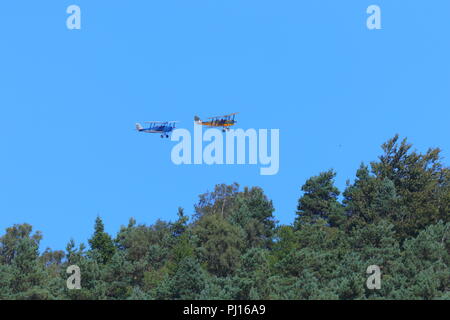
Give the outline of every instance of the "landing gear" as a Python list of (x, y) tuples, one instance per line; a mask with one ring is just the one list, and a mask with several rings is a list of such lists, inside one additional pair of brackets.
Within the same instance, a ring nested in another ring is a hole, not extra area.
[(169, 138), (169, 136), (170, 135), (166, 134), (166, 138)]
[(164, 135), (161, 135), (161, 138), (164, 138)]

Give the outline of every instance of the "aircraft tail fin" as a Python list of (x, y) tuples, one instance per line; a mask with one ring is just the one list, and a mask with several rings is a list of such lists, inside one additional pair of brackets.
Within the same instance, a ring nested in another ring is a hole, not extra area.
[(136, 126), (136, 130), (139, 131), (143, 130), (143, 128), (140, 123), (136, 123), (135, 126)]

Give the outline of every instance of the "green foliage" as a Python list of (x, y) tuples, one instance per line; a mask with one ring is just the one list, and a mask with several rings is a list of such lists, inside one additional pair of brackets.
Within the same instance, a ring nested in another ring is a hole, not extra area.
[(208, 270), (213, 274), (219, 276), (225, 276), (233, 273), (237, 268), (240, 262), (240, 258), (244, 243), (244, 235), (241, 229), (229, 222), (217, 214), (210, 214), (201, 218), (196, 224), (193, 231), (197, 239), (198, 244), (197, 251), (200, 261), (205, 262)]
[(229, 186), (223, 184), (215, 186), (214, 191), (200, 195), (198, 204), (195, 207), (196, 212), (195, 216), (198, 221), (207, 216), (212, 215), (220, 216), (231, 224), (240, 228), (245, 236), (246, 247), (267, 247), (271, 245), (276, 222), (273, 216), (274, 209), (272, 202), (266, 196), (261, 188), (255, 187), (250, 189), (246, 187), (243, 191), (239, 191), (239, 185), (235, 183)]
[(340, 193), (338, 189), (334, 185), (334, 179), (336, 174), (333, 170), (329, 170), (307, 180), (302, 189), (304, 195), (298, 200), (297, 215), (295, 223), (296, 228), (300, 228), (300, 225), (314, 223), (323, 220), (333, 226), (340, 224), (344, 218), (344, 212), (342, 206), (337, 199)]
[(88, 241), (93, 251), (96, 251), (95, 255), (99, 263), (107, 263), (111, 259), (115, 252), (115, 247), (113, 242), (110, 236), (104, 230), (104, 226), (103, 222), (100, 217), (97, 217), (95, 223), (94, 227), (95, 231), (91, 239)]
[(205, 287), (206, 281), (206, 274), (194, 257), (187, 257), (179, 262), (177, 270), (173, 277), (169, 280), (171, 283), (171, 296), (168, 298), (175, 299), (194, 299), (198, 298), (200, 294)]
[(440, 148), (430, 149), (424, 154), (417, 153), (416, 151), (411, 151), (412, 146), (405, 138), (398, 144), (399, 136), (397, 135), (382, 145), (384, 153), (380, 158), (380, 162), (372, 162), (372, 171), (377, 179), (389, 179), (394, 183), (396, 192), (399, 196), (398, 204), (399, 212), (396, 213), (396, 227), (400, 237), (404, 238), (417, 235), (422, 229), (429, 225), (437, 222), (441, 219), (448, 221), (449, 217), (449, 185), (450, 173), (449, 168), (444, 168), (440, 156)]
[[(383, 153), (378, 160), (367, 166), (362, 164), (357, 171), (355, 181), (346, 185), (342, 202), (338, 199), (340, 192), (334, 184), (336, 173), (330, 170), (308, 179), (302, 187), (294, 222), (290, 225), (277, 225), (273, 215), (273, 204), (259, 187), (240, 189), (238, 184), (216, 185), (213, 191), (200, 195), (192, 221), (180, 207), (175, 222), (156, 221), (153, 225), (138, 224), (132, 217), (127, 226), (122, 226), (114, 239), (106, 232), (100, 216), (96, 219), (88, 250), (82, 243), (77, 246), (74, 240), (70, 240), (65, 251), (38, 250), (42, 235), (27, 224), (11, 226), (0, 238), (0, 299), (118, 299), (122, 300), (173, 299), (450, 299), (450, 170), (441, 162), (439, 149), (430, 149), (424, 155), (412, 150), (411, 145), (396, 136), (382, 145)], [(367, 268), (372, 265), (380, 266), (382, 275), (381, 289), (375, 291), (366, 287)], [(81, 290), (70, 290), (66, 288), (67, 268), (76, 264), (81, 270)]]

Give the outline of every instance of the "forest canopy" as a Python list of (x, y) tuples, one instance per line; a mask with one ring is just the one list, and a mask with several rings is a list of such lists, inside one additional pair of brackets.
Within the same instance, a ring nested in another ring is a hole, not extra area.
[[(405, 139), (401, 140), (397, 135), (382, 145), (382, 156), (369, 164), (361, 164), (352, 183), (348, 182), (345, 190), (339, 190), (334, 183), (336, 172), (332, 170), (321, 172), (305, 181), (299, 190), (298, 206), (291, 225), (281, 225), (275, 220), (273, 203), (259, 187), (241, 187), (236, 183), (231, 185), (219, 184), (211, 191), (200, 195), (192, 218), (185, 215), (183, 208), (179, 208), (177, 221), (159, 221), (150, 225), (140, 224), (133, 218), (114, 236), (105, 232), (103, 221), (98, 217), (87, 245), (70, 240), (64, 251), (50, 250), (40, 251), (41, 233), (28, 224), (13, 225), (0, 238), (0, 299), (450, 299), (450, 168), (443, 165), (439, 148), (431, 148), (425, 153), (417, 153)], [(376, 290), (366, 287), (367, 267), (376, 264), (381, 270), (381, 288)], [(65, 272), (70, 265), (79, 266), (81, 274), (81, 289), (69, 290), (65, 284), (70, 275)]]

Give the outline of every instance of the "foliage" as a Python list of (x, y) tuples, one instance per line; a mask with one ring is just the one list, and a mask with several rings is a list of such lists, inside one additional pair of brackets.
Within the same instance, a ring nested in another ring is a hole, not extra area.
[[(114, 238), (106, 232), (100, 216), (95, 220), (93, 236), (88, 240), (89, 248), (70, 239), (65, 251), (38, 250), (42, 235), (27, 224), (13, 225), (0, 238), (0, 299), (119, 299), (123, 300), (168, 299), (450, 299), (450, 169), (442, 164), (439, 149), (430, 149), (424, 154), (413, 151), (411, 145), (395, 136), (382, 145), (383, 154), (368, 166), (362, 163), (352, 183), (348, 182), (340, 200), (341, 191), (333, 184), (337, 172), (329, 170), (308, 179), (301, 188), (295, 219), (291, 225), (278, 225), (273, 215), (274, 209), (272, 202), (259, 187), (241, 189), (237, 183), (231, 185), (217, 184), (212, 192), (201, 194), (191, 221), (181, 207), (174, 222), (157, 221), (151, 225), (139, 224), (131, 217), (127, 226), (122, 226)], [(381, 290), (372, 290), (366, 287), (367, 267), (373, 265), (380, 266), (382, 275)], [(67, 268), (76, 264), (81, 270), (81, 290), (70, 290), (66, 288)]]

